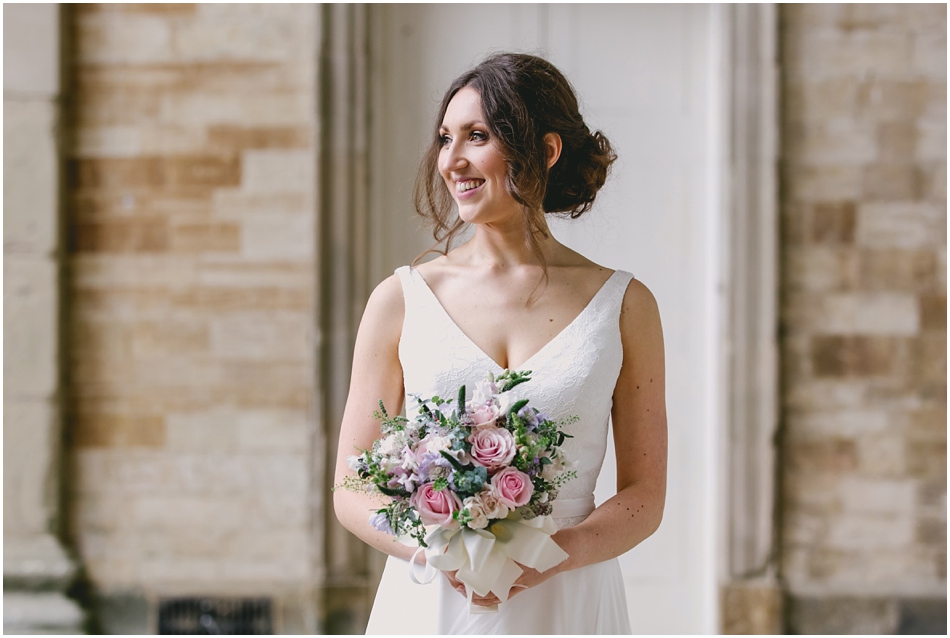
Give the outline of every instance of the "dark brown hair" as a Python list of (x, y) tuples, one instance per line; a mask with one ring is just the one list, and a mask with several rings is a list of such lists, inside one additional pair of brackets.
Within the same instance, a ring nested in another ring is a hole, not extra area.
[[(547, 237), (545, 214), (556, 214), (575, 219), (589, 210), (616, 157), (607, 138), (599, 131), (591, 132), (580, 115), (576, 96), (572, 86), (558, 69), (542, 58), (525, 54), (503, 53), (491, 56), (477, 66), (458, 77), (444, 95), (435, 124), (432, 141), (425, 154), (417, 176), (414, 194), (415, 210), (432, 225), (436, 246), (445, 241), (445, 250), (432, 248), (416, 258), (413, 263), (429, 252), (447, 253), (455, 236), (462, 230), (464, 223), (460, 218), (449, 219), (454, 202), (438, 170), (438, 159), (441, 143), (439, 130), (449, 103), (458, 91), (469, 86), (479, 93), (488, 128), (508, 164), (506, 185), (513, 198), (523, 207), (527, 244), (539, 258), (547, 278), (546, 264), (536, 234)], [(549, 133), (557, 133), (563, 142), (559, 160), (548, 170), (544, 136)]]

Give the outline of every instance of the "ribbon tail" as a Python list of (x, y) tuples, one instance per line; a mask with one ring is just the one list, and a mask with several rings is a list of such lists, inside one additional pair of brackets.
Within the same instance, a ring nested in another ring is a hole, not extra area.
[[(417, 577), (416, 573), (418, 565), (416, 559), (420, 553), (426, 549), (420, 546), (414, 553), (410, 561), (410, 567), (409, 574), (412, 581), (417, 584), (423, 585), (431, 583), (438, 574), (439, 570), (433, 566), (427, 561), (423, 569), (421, 580)], [(430, 568), (432, 568), (432, 571), (430, 575)]]
[(461, 534), (454, 533), (448, 537), (448, 541), (445, 543), (445, 537), (441, 538), (438, 543), (434, 544), (431, 549), (431, 553), (427, 550), (427, 560), (436, 568), (443, 571), (451, 571), (459, 569), (465, 565), (467, 561), (467, 555)]
[(504, 545), (504, 550), (508, 557), (522, 564), (542, 572), (546, 571), (568, 558), (568, 554), (553, 541), (547, 525), (543, 522), (539, 524), (528, 525), (518, 521), (506, 522), (506, 527), (511, 533), (511, 537)]
[(468, 530), (462, 533), (463, 540), (468, 557), (466, 564), (459, 568), (457, 573), (456, 578), (470, 587), (481, 597), (490, 594), (507, 558), (492, 534)]
[(502, 603), (507, 602), (510, 591), (514, 583), (523, 572), (523, 571), (515, 562), (510, 559), (506, 559), (502, 569), (492, 587), (492, 591), (499, 599)]

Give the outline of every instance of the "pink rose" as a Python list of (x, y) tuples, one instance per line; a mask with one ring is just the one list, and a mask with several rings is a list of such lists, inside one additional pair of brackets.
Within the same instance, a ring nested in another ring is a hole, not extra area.
[(497, 473), (491, 480), (492, 489), (501, 503), (513, 509), (527, 504), (533, 493), (533, 485), (529, 476), (513, 467), (506, 467)]
[(486, 467), (491, 472), (510, 464), (516, 452), (516, 445), (512, 434), (506, 429), (495, 427), (485, 427), (476, 430), (470, 435), (468, 440), (472, 444), (471, 453), (472, 458), (476, 464)]
[(410, 497), (410, 503), (419, 514), (424, 525), (439, 525), (445, 528), (453, 529), (458, 526), (458, 522), (453, 519), (453, 513), (459, 510), (462, 504), (460, 498), (449, 489), (438, 491), (434, 490), (432, 483), (426, 483), (416, 490)]
[(475, 427), (480, 427), (495, 426), (497, 419), (500, 415), (500, 411), (491, 403), (486, 405), (481, 405), (471, 410), (471, 416), (474, 422)]

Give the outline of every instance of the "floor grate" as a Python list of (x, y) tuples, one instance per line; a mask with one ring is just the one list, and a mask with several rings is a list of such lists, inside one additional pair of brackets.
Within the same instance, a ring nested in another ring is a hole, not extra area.
[(161, 600), (159, 604), (158, 623), (158, 633), (164, 635), (168, 634), (187, 635), (264, 635), (273, 633), (272, 606), (270, 599), (196, 598), (175, 598)]

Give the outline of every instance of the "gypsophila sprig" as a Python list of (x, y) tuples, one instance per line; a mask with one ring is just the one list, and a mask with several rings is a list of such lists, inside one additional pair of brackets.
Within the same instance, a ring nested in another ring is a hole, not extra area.
[(378, 530), (400, 537), (412, 537), (425, 547), (426, 527), (491, 531), (491, 525), (502, 520), (525, 520), (550, 514), (560, 486), (576, 475), (561, 448), (568, 437), (563, 428), (576, 421), (575, 417), (554, 422), (529, 404), (529, 399), (511, 400), (508, 391), (530, 380), (531, 371), (505, 371), (476, 384), (470, 397), (463, 384), (454, 400), (434, 396), (428, 399), (412, 395), (418, 406), (415, 419), (389, 415), (381, 400), (374, 417), (381, 421), (381, 436), (370, 448), (347, 459), (356, 476), (345, 479), (342, 486), (346, 489), (379, 493), (389, 498), (388, 504), (374, 512), (369, 521)]

